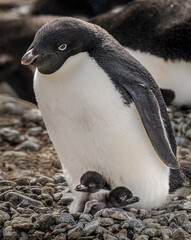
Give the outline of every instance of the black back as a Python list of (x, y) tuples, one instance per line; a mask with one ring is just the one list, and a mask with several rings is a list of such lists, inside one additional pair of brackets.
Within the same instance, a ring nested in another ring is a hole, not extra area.
[(111, 14), (109, 13), (97, 17), (90, 20), (90, 22), (97, 24), (104, 28), (112, 35), (123, 45), (132, 49), (150, 53), (165, 59), (177, 60), (182, 59), (186, 61), (191, 61), (191, 34), (190, 36), (191, 28), (191, 4), (190, 0), (141, 0), (139, 1), (135, 1), (123, 8), (120, 12)]
[(76, 15), (89, 16), (89, 17), (98, 15), (99, 14), (106, 12), (114, 7), (114, 6), (119, 5), (125, 4), (134, 0), (53, 0), (55, 1), (49, 0), (37, 0), (34, 4), (31, 10), (31, 13), (35, 15), (44, 14), (58, 15), (65, 16), (72, 16)]

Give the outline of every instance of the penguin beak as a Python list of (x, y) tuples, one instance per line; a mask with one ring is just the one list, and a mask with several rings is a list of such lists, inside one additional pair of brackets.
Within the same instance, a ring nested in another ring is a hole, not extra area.
[(134, 196), (134, 197), (131, 198), (126, 201), (126, 203), (127, 205), (135, 203), (139, 201), (140, 200), (139, 197)]
[(77, 191), (88, 192), (88, 187), (87, 187), (84, 185), (80, 184), (76, 186), (75, 190)]
[(34, 55), (32, 51), (34, 50), (32, 49), (28, 51), (24, 54), (24, 55), (21, 60), (21, 64), (25, 65), (29, 65), (34, 62), (34, 60), (40, 55)]

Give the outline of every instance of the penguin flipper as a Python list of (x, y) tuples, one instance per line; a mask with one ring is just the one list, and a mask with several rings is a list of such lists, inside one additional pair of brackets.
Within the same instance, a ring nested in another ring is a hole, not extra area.
[(159, 104), (157, 99), (155, 95), (152, 90), (147, 87), (146, 85), (138, 83), (138, 84), (132, 84), (125, 83), (124, 85), (123, 83), (123, 88), (130, 94), (135, 104), (140, 116), (145, 129), (150, 140), (156, 152), (165, 165), (173, 169), (178, 169), (179, 165), (175, 155), (174, 154), (169, 141), (165, 127), (164, 122), (162, 118)]

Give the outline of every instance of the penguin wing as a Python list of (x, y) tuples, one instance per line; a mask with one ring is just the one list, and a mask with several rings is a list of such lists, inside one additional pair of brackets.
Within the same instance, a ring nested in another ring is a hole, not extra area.
[(135, 81), (134, 82), (130, 81), (124, 81), (123, 86), (124, 90), (130, 94), (135, 104), (140, 116), (145, 129), (150, 140), (156, 152), (165, 165), (173, 169), (178, 169), (179, 167), (175, 154), (174, 154), (169, 141), (164, 122), (162, 118), (160, 107), (157, 99), (154, 93), (151, 88), (147, 87), (147, 84)]

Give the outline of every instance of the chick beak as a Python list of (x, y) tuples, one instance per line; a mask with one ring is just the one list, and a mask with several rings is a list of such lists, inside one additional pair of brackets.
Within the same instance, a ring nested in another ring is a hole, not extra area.
[(139, 201), (140, 200), (139, 197), (134, 196), (126, 201), (127, 205), (135, 203)]
[(21, 64), (25, 65), (29, 65), (34, 62), (34, 60), (40, 55), (34, 55), (33, 53), (33, 49), (32, 49), (28, 51), (24, 54), (24, 55), (21, 60)]
[(84, 185), (80, 184), (76, 186), (75, 190), (78, 191), (87, 192), (88, 191), (88, 187), (87, 187)]

